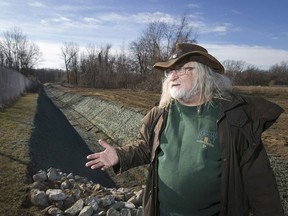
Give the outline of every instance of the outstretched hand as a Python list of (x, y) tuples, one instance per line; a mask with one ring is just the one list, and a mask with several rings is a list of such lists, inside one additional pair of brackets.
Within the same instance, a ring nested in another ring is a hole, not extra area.
[(88, 155), (87, 157), (90, 161), (85, 164), (86, 167), (90, 167), (92, 169), (96, 169), (101, 168), (101, 170), (105, 170), (119, 163), (119, 159), (117, 154), (115, 148), (110, 145), (104, 141), (103, 140), (99, 140), (98, 143), (105, 149), (104, 151)]

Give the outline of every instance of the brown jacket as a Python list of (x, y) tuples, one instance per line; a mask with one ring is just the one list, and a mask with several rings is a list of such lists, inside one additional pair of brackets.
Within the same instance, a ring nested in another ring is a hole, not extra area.
[[(275, 104), (260, 98), (236, 95), (233, 95), (231, 101), (219, 100), (220, 107), (217, 124), (218, 139), (221, 146), (222, 169), (221, 186), (221, 216), (248, 216), (250, 211), (256, 216), (284, 216), (284, 214), (279, 195), (274, 175), (261, 139), (261, 133), (272, 125), (284, 110)], [(150, 164), (149, 173), (143, 201), (144, 216), (154, 216), (158, 215), (157, 186), (157, 152), (159, 145), (159, 138), (161, 131), (164, 127), (167, 117), (168, 109), (161, 109), (154, 107), (142, 120), (142, 126), (140, 132), (141, 137), (132, 145), (116, 149), (120, 160), (120, 164), (118, 172), (122, 172), (136, 166), (146, 164)]]

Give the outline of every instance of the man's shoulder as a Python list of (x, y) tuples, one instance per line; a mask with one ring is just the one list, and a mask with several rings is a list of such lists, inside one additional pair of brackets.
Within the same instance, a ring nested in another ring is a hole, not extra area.
[(220, 102), (224, 108), (225, 109), (229, 109), (242, 107), (245, 109), (257, 109), (263, 107), (269, 108), (270, 107), (279, 107), (278, 105), (272, 102), (267, 100), (260, 96), (251, 95), (239, 93), (232, 92), (234, 93), (230, 93), (229, 98), (224, 100), (220, 100)]
[(225, 101), (222, 103), (223, 107), (223, 110), (226, 114), (229, 119), (236, 120), (232, 122), (242, 122), (243, 124), (247, 121), (257, 122), (263, 126), (262, 128), (269, 128), (267, 122), (274, 122), (280, 115), (284, 110), (278, 105), (270, 101), (258, 96), (249, 95), (233, 93), (229, 102)]
[(245, 94), (241, 94), (233, 93), (233, 100), (241, 103), (245, 109), (251, 109), (256, 111), (254, 112), (257, 112), (261, 110), (266, 111), (271, 109), (275, 109), (278, 110), (282, 112), (283, 110), (279, 105), (275, 103), (263, 98), (264, 97), (258, 96)]
[(163, 113), (165, 109), (161, 108), (157, 106), (154, 106), (143, 118), (141, 121), (143, 125), (144, 124), (148, 126), (149, 125), (154, 123), (152, 122), (155, 122)]

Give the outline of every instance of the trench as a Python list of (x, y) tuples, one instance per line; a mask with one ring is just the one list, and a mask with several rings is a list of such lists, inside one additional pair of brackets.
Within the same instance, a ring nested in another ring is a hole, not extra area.
[(30, 159), (29, 172), (34, 173), (40, 170), (46, 170), (51, 167), (59, 169), (67, 174), (72, 173), (86, 178), (102, 185), (105, 187), (115, 187), (115, 183), (106, 172), (99, 170), (92, 170), (84, 166), (87, 161), (86, 156), (92, 152), (85, 141), (70, 123), (66, 117), (49, 98), (43, 88), (40, 89), (37, 101), (37, 108), (34, 120), (34, 126), (29, 143), (29, 153)]

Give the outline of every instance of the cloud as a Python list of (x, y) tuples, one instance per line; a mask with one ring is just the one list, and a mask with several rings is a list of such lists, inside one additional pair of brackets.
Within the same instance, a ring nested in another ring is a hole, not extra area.
[(41, 2), (35, 1), (31, 2), (28, 2), (27, 4), (32, 7), (43, 8), (44, 8), (47, 6)]
[(241, 60), (246, 62), (249, 64), (257, 66), (260, 69), (269, 69), (271, 66), (279, 63), (288, 60), (288, 51), (279, 49), (275, 49), (268, 47), (256, 46), (240, 45), (226, 44), (228, 45), (205, 44), (200, 44), (207, 48), (207, 50), (221, 61), (228, 60)]
[(191, 3), (187, 5), (187, 7), (192, 8), (200, 8), (201, 7), (200, 4), (192, 3)]
[(54, 18), (50, 20), (57, 23), (65, 23), (73, 21), (72, 20), (68, 18), (64, 17), (60, 17), (58, 18)]
[(109, 12), (107, 13), (103, 13), (97, 16), (100, 20), (107, 22), (113, 22), (111, 23), (116, 22), (116, 23), (119, 22), (127, 21), (129, 20), (129, 16), (121, 14), (114, 12)]
[(160, 12), (148, 13), (150, 12), (142, 12), (140, 13), (135, 14), (130, 18), (134, 18), (131, 20), (133, 20), (137, 23), (141, 23), (148, 24), (148, 23), (158, 21), (156, 22), (174, 23), (175, 21), (175, 17), (174, 17), (169, 14), (164, 13)]
[(103, 23), (101, 20), (93, 17), (83, 17), (82, 20), (84, 23), (93, 24), (99, 24)]
[(215, 24), (209, 24), (201, 23), (203, 24), (199, 26), (199, 33), (205, 34), (212, 33), (227, 34), (225, 33), (229, 32), (232, 26), (232, 24), (228, 23), (217, 24), (213, 25)]
[(6, 7), (10, 6), (10, 2), (6, 2), (0, 1), (0, 6), (2, 7)]
[[(60, 69), (64, 69), (64, 60), (62, 59), (61, 52), (61, 48), (63, 45), (63, 43), (55, 43), (44, 41), (36, 41), (35, 43), (38, 45), (43, 55), (42, 56), (42, 60), (37, 67), (38, 68), (47, 68)], [(80, 53), (84, 52), (86, 49), (86, 47), (82, 46), (78, 46), (79, 48)]]
[(39, 63), (38, 67), (41, 68), (56, 68), (54, 69), (64, 68), (64, 64), (62, 60), (61, 61), (60, 51), (60, 47), (63, 45), (59, 43), (54, 43), (42, 41), (36, 41), (36, 43), (39, 47), (42, 52), (43, 56), (42, 57), (42, 62)]

